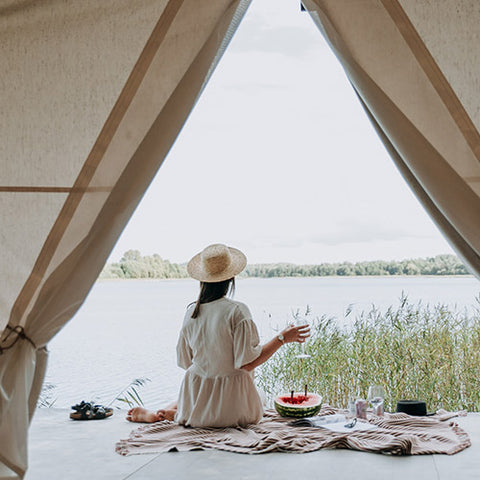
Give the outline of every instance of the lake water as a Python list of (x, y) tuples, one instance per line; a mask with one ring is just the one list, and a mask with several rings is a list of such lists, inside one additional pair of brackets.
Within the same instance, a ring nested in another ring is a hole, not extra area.
[[(150, 378), (150, 382), (139, 391), (147, 407), (157, 408), (175, 399), (184, 372), (176, 366), (175, 345), (187, 304), (194, 300), (198, 293), (198, 281), (186, 280), (129, 280), (97, 282), (79, 312), (49, 344), (50, 358), (45, 381), (55, 386), (49, 391), (49, 401), (55, 400), (55, 407), (68, 407), (84, 399), (108, 404), (135, 378)], [(363, 310), (370, 310), (372, 304), (382, 309), (397, 305), (403, 291), (411, 302), (442, 303), (459, 309), (472, 308), (480, 291), (480, 282), (472, 277), (325, 277), (321, 278), (279, 278), (267, 279), (253, 278), (237, 280), (236, 299), (244, 302), (250, 307), (263, 341), (267, 341), (292, 318), (292, 312), (300, 308), (303, 312), (308, 304), (314, 317), (324, 315), (333, 316), (343, 323), (345, 311), (351, 306), (353, 311), (349, 318)]]

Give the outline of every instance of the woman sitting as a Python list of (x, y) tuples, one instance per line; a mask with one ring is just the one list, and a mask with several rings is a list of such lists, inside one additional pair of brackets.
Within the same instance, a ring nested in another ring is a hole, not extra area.
[(155, 412), (139, 407), (129, 410), (127, 417), (129, 421), (151, 423), (164, 420), (174, 420), (182, 425), (197, 427), (214, 427), (243, 426), (260, 421), (263, 414), (262, 402), (253, 380), (253, 369), (266, 361), (285, 343), (296, 342), (302, 343), (309, 335), (309, 325), (288, 327), (264, 345), (260, 345), (257, 328), (246, 305), (226, 297), (229, 292), (232, 297), (236, 286), (234, 277), (244, 269), (247, 261), (245, 255), (237, 249), (220, 244), (215, 244), (207, 247), (200, 253), (191, 259), (187, 266), (187, 271), (191, 277), (200, 281), (200, 293), (196, 302), (190, 305), (187, 309), (177, 345), (177, 364), (186, 370), (179, 394), (178, 402)]

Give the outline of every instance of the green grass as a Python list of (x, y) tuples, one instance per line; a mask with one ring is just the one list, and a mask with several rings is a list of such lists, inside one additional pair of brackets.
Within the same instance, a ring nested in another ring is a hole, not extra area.
[(369, 384), (382, 384), (386, 391), (385, 407), (387, 411), (394, 411), (398, 399), (417, 399), (426, 400), (429, 411), (437, 409), (480, 411), (480, 313), (478, 308), (471, 314), (451, 310), (442, 305), (432, 306), (408, 303), (407, 298), (401, 298), (399, 306), (382, 312), (374, 307), (353, 319), (349, 327), (340, 327), (335, 319), (323, 317), (312, 321), (312, 336), (305, 345), (305, 351), (313, 357), (307, 361), (294, 358), (300, 348), (298, 344), (288, 344), (263, 365), (257, 377), (257, 382), (270, 399), (280, 393), (303, 390), (306, 383), (309, 390), (322, 395), (324, 403), (339, 407), (345, 407), (350, 396), (366, 398)]

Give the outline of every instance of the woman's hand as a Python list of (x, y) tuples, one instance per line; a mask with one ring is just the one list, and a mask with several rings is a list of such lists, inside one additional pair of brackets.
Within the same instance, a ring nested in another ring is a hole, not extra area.
[(284, 343), (291, 343), (295, 342), (302, 343), (310, 336), (310, 326), (307, 324), (298, 326), (290, 325), (280, 333), (284, 336)]
[[(272, 340), (262, 346), (262, 350), (260, 355), (256, 359), (249, 363), (242, 366), (241, 368), (247, 371), (251, 371), (258, 366), (262, 364), (270, 358), (281, 346), (276, 335)], [(290, 325), (280, 333), (284, 336), (284, 343), (291, 343), (295, 342), (302, 343), (310, 336), (310, 328), (308, 324), (298, 326)]]

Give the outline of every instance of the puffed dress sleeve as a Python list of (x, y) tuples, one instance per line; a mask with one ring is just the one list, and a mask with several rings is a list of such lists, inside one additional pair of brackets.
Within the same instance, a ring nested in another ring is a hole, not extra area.
[(193, 355), (192, 350), (185, 335), (184, 329), (182, 329), (178, 340), (176, 349), (177, 357), (177, 365), (182, 368), (186, 370), (192, 365), (192, 361)]
[(242, 305), (238, 310), (239, 317), (234, 330), (233, 335), (234, 367), (238, 369), (256, 359), (261, 353), (262, 349), (257, 328), (255, 323), (251, 318), (251, 314), (246, 306)]

